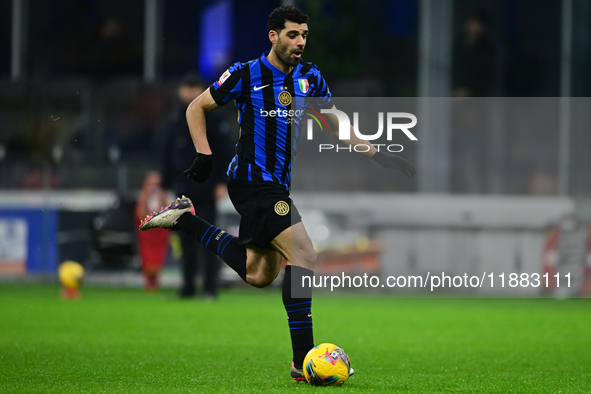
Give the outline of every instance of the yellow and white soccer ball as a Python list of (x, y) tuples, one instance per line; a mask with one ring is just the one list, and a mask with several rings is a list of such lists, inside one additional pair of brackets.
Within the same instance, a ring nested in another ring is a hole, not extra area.
[(84, 269), (80, 263), (73, 261), (65, 261), (61, 264), (60, 264), (58, 272), (61, 285), (66, 289), (76, 290), (80, 288), (84, 278)]
[(303, 369), (306, 380), (313, 385), (326, 386), (330, 385), (339, 386), (343, 384), (348, 380), (351, 366), (349, 358), (343, 349), (334, 344), (328, 343), (323, 343), (311, 349), (307, 354), (304, 360)]

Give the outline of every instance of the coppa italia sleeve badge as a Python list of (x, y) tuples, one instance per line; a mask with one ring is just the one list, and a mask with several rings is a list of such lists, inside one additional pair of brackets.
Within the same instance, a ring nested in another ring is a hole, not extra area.
[(226, 70), (221, 76), (218, 81), (218, 86), (220, 86), (227, 80), (230, 75), (231, 74), (229, 70)]

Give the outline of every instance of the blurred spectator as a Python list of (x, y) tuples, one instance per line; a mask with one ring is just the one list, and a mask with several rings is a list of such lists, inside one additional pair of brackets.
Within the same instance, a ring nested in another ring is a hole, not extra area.
[(117, 76), (141, 75), (142, 69), (142, 48), (135, 44), (128, 36), (124, 25), (121, 19), (115, 16), (110, 16), (105, 18), (100, 28), (96, 42), (91, 46), (89, 57), (89, 67), (93, 76), (102, 79), (106, 77)]
[[(574, 296), (587, 297), (591, 296), (591, 224), (585, 222), (573, 214), (567, 214), (561, 218), (559, 222), (553, 225), (548, 231), (542, 257), (542, 268), (548, 285), (541, 287), (545, 293), (552, 293), (558, 296)], [(564, 285), (564, 280), (568, 280), (568, 286)], [(568, 274), (568, 279), (564, 278)]]
[(171, 107), (170, 89), (162, 85), (142, 85), (130, 102), (126, 110), (133, 122), (127, 132), (130, 133), (127, 140), (121, 140), (122, 151), (148, 151), (154, 153), (161, 151), (162, 142), (168, 125), (167, 122)]
[(167, 127), (171, 106), (170, 88), (164, 84), (154, 85), (145, 85), (140, 82), (131, 80), (126, 81), (116, 80), (103, 85), (101, 98), (104, 114), (100, 124), (103, 128), (102, 143), (106, 148), (115, 147), (120, 151), (123, 160), (131, 154), (148, 154), (152, 157), (162, 151), (162, 145)]
[(558, 191), (558, 183), (555, 175), (549, 170), (539, 167), (532, 170), (526, 180), (526, 191), (528, 194), (545, 195), (555, 195)]
[(160, 174), (156, 172), (151, 172), (146, 175), (135, 209), (136, 225), (136, 230), (139, 252), (142, 263), (142, 270), (145, 280), (145, 287), (147, 291), (154, 292), (159, 290), (159, 276), (167, 255), (169, 240), (169, 234), (168, 230), (162, 229), (154, 229), (158, 231), (139, 231), (139, 223), (149, 214), (160, 209), (168, 204), (166, 197), (160, 186), (162, 178)]
[(452, 125), (452, 148), (454, 152), (452, 156), (451, 187), (452, 192), (469, 193), (484, 193), (486, 189), (487, 174), (488, 165), (490, 165), (487, 147), (487, 139), (490, 129), (489, 114), (487, 110), (488, 100), (466, 99), (453, 100)]
[[(189, 74), (182, 80), (178, 89), (178, 96), (181, 106), (173, 116), (169, 126), (166, 138), (163, 168), (163, 187), (173, 192), (177, 197), (183, 195), (189, 197), (193, 202), (196, 214), (209, 222), (215, 224), (216, 216), (216, 201), (227, 196), (226, 179), (226, 170), (232, 156), (232, 149), (228, 138), (229, 124), (215, 112), (207, 113), (207, 132), (209, 143), (214, 154), (214, 167), (211, 175), (205, 183), (199, 184), (187, 178), (182, 172), (190, 167), (197, 155), (190, 135), (185, 113), (188, 106), (193, 100), (203, 92), (206, 87), (199, 77), (194, 74)], [(217, 295), (219, 266), (218, 258), (187, 234), (183, 232), (178, 232), (182, 246), (182, 259), (183, 282), (180, 292), (180, 297), (193, 297), (196, 293), (196, 276), (199, 262), (203, 262), (203, 297), (212, 299)]]
[[(455, 152), (452, 161), (452, 172), (455, 176), (452, 180), (452, 191), (467, 193), (482, 193), (486, 191), (487, 177), (487, 147), (490, 122), (487, 121), (489, 114), (486, 103), (479, 101), (455, 101), (452, 142)], [(488, 21), (484, 14), (474, 10), (464, 20), (462, 33), (454, 44), (452, 85), (454, 97), (489, 97), (495, 95), (496, 83), (496, 51), (488, 35)]]
[(488, 35), (488, 21), (485, 15), (477, 10), (468, 15), (464, 22), (463, 29), (463, 34), (458, 38), (454, 44), (453, 61), (453, 95), (457, 97), (483, 97), (492, 96), (495, 88), (496, 80), (495, 76), (496, 68), (496, 50)]

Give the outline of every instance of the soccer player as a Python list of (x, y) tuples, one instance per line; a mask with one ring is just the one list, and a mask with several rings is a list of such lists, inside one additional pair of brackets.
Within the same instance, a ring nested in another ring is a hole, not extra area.
[[(270, 285), (279, 274), (283, 259), (287, 261), (283, 283), (282, 298), (287, 313), (293, 352), (291, 375), (296, 381), (304, 381), (303, 361), (308, 351), (314, 346), (311, 307), (311, 289), (302, 297), (292, 298), (292, 278), (313, 274), (316, 253), (296, 208), (289, 196), (291, 164), (299, 133), (299, 113), (304, 98), (314, 98), (320, 108), (334, 108), (328, 86), (316, 66), (301, 60), (308, 36), (308, 16), (294, 6), (282, 6), (272, 11), (269, 17), (269, 39), (273, 47), (259, 58), (245, 63), (235, 63), (207, 90), (191, 103), (187, 110), (187, 121), (197, 154), (195, 161), (185, 174), (196, 182), (204, 182), (209, 176), (213, 159), (206, 132), (205, 114), (234, 100), (239, 113), (240, 136), (235, 155), (228, 169), (228, 190), (230, 198), (241, 218), (238, 239), (195, 216), (189, 198), (179, 198), (169, 206), (147, 218), (140, 228), (144, 230), (158, 227), (185, 231), (218, 255), (250, 285), (261, 288)], [(363, 154), (372, 158), (383, 166), (399, 170), (409, 177), (416, 173), (413, 165), (399, 156), (377, 151), (369, 142), (358, 138), (351, 131), (351, 139), (341, 141), (348, 146), (360, 144), (369, 145), (369, 150)], [(338, 138), (338, 119), (333, 115), (327, 115), (326, 119), (333, 135)]]

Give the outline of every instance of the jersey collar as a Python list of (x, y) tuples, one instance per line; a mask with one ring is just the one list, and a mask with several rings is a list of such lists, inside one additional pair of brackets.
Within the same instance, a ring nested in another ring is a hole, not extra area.
[(268, 61), (267, 56), (270, 52), (271, 51), (266, 51), (265, 53), (264, 51), (260, 59), (268, 68), (272, 70), (273, 74), (277, 76), (285, 76), (294, 73), (297, 68), (300, 67), (301, 62), (301, 58), (298, 63), (292, 70), (289, 74), (287, 74), (277, 68)]

